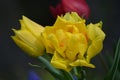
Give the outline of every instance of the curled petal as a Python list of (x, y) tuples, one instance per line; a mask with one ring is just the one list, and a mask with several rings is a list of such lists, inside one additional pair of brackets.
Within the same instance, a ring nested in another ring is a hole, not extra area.
[(68, 45), (67, 43), (66, 57), (70, 58), (68, 59), (72, 61), (76, 59), (79, 53), (80, 54), (81, 54), (83, 57), (87, 49), (87, 41), (84, 35), (79, 33), (80, 34), (75, 34), (67, 33), (68, 37), (69, 35)]
[(70, 63), (68, 62), (70, 61), (62, 57), (56, 52), (55, 52), (52, 58), (51, 63), (54, 67), (61, 69), (62, 69), (68, 72), (69, 71), (73, 68), (67, 64)]
[(69, 64), (72, 66), (83, 66), (92, 68), (96, 68), (95, 67), (94, 65), (87, 62), (88, 61), (78, 59), (78, 60), (75, 61)]
[(81, 18), (78, 16), (75, 15), (77, 14), (73, 12), (72, 15), (72, 17), (70, 13), (66, 13), (65, 16), (66, 17), (59, 17), (59, 15), (54, 25), (55, 29), (61, 29), (65, 30), (69, 27), (68, 26), (72, 25), (70, 26), (77, 26), (75, 27), (79, 29), (77, 30), (82, 33), (86, 33), (87, 28), (86, 30), (85, 20)]
[(92, 24), (91, 24), (86, 27), (88, 27), (87, 32), (88, 30), (88, 36), (90, 40), (89, 43), (89, 45), (87, 53), (87, 61), (89, 62), (91, 58), (95, 56), (102, 50), (103, 46), (103, 41), (105, 37), (105, 33), (100, 29), (102, 28), (99, 28), (99, 26)]

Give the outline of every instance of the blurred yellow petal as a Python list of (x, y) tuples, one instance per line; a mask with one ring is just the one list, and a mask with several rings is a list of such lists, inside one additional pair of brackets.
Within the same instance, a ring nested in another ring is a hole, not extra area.
[(55, 35), (53, 34), (49, 34), (47, 37), (47, 38), (51, 43), (52, 41), (52, 46), (56, 49), (58, 49), (59, 44), (57, 39)]
[(69, 64), (72, 66), (83, 66), (93, 68), (94, 68), (96, 67), (92, 64), (91, 64), (84, 60), (79, 59)]
[(105, 37), (105, 33), (101, 30), (102, 29), (98, 27), (100, 26), (95, 24), (90, 23), (92, 24), (87, 25), (87, 29), (88, 37), (91, 39), (89, 40), (93, 40), (97, 38), (101, 39), (103, 41)]
[(40, 33), (44, 31), (44, 27), (36, 23), (28, 18), (24, 16), (23, 17), (23, 18), (20, 22), (20, 23), (25, 25), (28, 30), (35, 36), (37, 37), (41, 34)]
[(66, 32), (61, 29), (60, 29), (56, 31), (56, 35), (55, 33), (57, 39), (59, 43), (58, 45), (58, 49), (57, 49), (60, 54), (61, 54), (65, 51), (67, 46), (66, 47), (67, 42), (67, 38), (65, 33)]
[(80, 51), (80, 54), (84, 56), (85, 53), (87, 48), (87, 41), (83, 34), (73, 34), (67, 33), (69, 37), (67, 48), (66, 52), (66, 56), (72, 61), (76, 59), (76, 58)]
[[(36, 38), (29, 32), (25, 30), (21, 30), (17, 31), (18, 30), (13, 29), (14, 32), (19, 38), (21, 40), (30, 46), (33, 46), (33, 44), (36, 40)], [(31, 34), (31, 35), (30, 36), (30, 34)], [(35, 45), (35, 44), (34, 43), (34, 45)]]
[(70, 13), (66, 13), (63, 18), (64, 19), (71, 22), (75, 22), (75, 20), (71, 15)]
[(102, 50), (103, 46), (103, 41), (105, 37), (105, 33), (101, 30), (101, 27), (100, 29), (98, 25), (91, 24), (86, 27), (88, 27), (87, 32), (88, 30), (88, 36), (90, 40), (90, 41), (87, 53), (87, 61), (89, 62), (91, 58), (95, 56)]
[(62, 57), (56, 52), (55, 52), (52, 58), (51, 63), (55, 68), (57, 68), (62, 69), (66, 71), (69, 71), (73, 68), (67, 64), (70, 62), (66, 59), (65, 59)]
[(52, 33), (53, 31), (54, 33), (54, 29), (52, 27), (48, 26), (46, 26), (44, 30), (44, 31), (41, 36), (42, 36), (42, 39), (46, 49), (46, 52), (49, 53), (53, 54), (55, 50), (54, 47), (48, 39), (48, 34)]
[(87, 57), (87, 61), (90, 62), (90, 59), (97, 55), (102, 49), (103, 47), (103, 42), (100, 40), (94, 40), (96, 41), (92, 41), (92, 42), (88, 49), (86, 59)]
[(50, 34), (49, 36), (48, 34), (48, 39), (51, 41), (53, 45), (56, 50), (57, 51), (58, 51), (61, 56), (65, 57), (65, 54), (63, 54), (63, 50), (62, 52), (61, 47), (59, 47), (59, 43), (57, 38), (54, 34)]
[[(86, 32), (85, 20), (75, 21), (76, 22), (65, 20), (67, 19), (62, 18), (58, 16), (58, 17), (54, 25), (53, 26), (57, 29), (63, 28), (61, 29), (66, 30), (67, 27), (71, 25), (72, 26), (76, 26), (78, 28), (79, 32), (84, 33)], [(68, 15), (70, 15), (69, 13)], [(74, 17), (73, 16), (73, 18), (74, 18)]]
[(98, 23), (94, 24), (94, 26), (96, 26), (102, 29), (103, 22), (101, 21)]
[[(36, 56), (36, 57), (43, 54), (45, 49), (44, 45), (42, 41), (41, 34), (44, 30), (44, 27), (41, 26), (31, 20), (24, 16), (23, 17), (22, 21), (21, 19), (20, 21), (21, 25), (21, 29), (19, 30), (17, 30), (13, 29), (13, 30), (15, 34), (16, 35), (11, 38), (16, 42), (16, 44), (21, 48), (30, 55)], [(35, 53), (32, 53), (33, 52)]]
[(80, 21), (85, 20), (83, 19), (75, 12), (71, 12), (71, 16), (74, 18), (75, 22), (76, 22)]
[(24, 51), (31, 56), (36, 57), (42, 54), (40, 52), (38, 53), (35, 49), (23, 42), (16, 36), (11, 36), (15, 43)]

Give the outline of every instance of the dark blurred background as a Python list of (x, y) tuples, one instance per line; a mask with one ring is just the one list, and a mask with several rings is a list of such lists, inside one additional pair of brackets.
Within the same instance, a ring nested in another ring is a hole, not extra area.
[[(17, 47), (13, 41), (11, 40), (10, 36), (14, 34), (13, 33), (11, 29), (14, 28), (19, 29), (20, 27), (19, 21), (17, 20), (21, 19), (21, 16), (24, 15), (38, 23), (44, 26), (53, 24), (55, 20), (51, 14), (49, 10), (49, 6), (51, 5), (55, 5), (58, 1), (59, 0), (0, 0), (0, 80), (27, 80), (27, 75), (28, 71), (32, 69), (28, 64), (30, 62), (32, 62), (38, 64), (38, 62), (34, 59), (26, 55), (21, 49)], [(88, 23), (91, 22), (95, 23), (101, 21), (103, 21), (103, 29), (106, 34), (106, 38), (104, 42), (104, 48), (102, 52), (103, 56), (107, 53), (108, 54), (109, 54), (113, 57), (114, 54), (113, 54), (116, 42), (120, 36), (120, 17), (119, 0), (86, 0), (91, 10), (90, 18), (88, 19)], [(103, 77), (103, 75), (104, 74), (106, 73), (102, 66), (101, 66), (100, 62), (101, 61), (97, 62), (98, 57), (97, 57), (92, 61), (98, 64), (94, 64), (98, 67), (93, 71), (96, 72), (98, 71), (99, 77)], [(40, 73), (43, 73), (41, 70)], [(104, 73), (102, 74), (102, 70)], [(48, 80), (50, 79), (45, 79)]]

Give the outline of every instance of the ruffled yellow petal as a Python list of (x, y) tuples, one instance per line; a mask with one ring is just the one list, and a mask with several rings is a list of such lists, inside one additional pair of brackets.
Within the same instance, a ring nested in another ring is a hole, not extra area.
[(88, 30), (87, 28), (88, 34), (88, 38), (89, 36), (90, 41), (87, 53), (87, 61), (89, 62), (91, 58), (95, 56), (102, 50), (103, 46), (103, 41), (105, 37), (105, 35), (103, 31), (102, 32), (101, 28), (98, 28), (100, 27), (93, 24), (89, 24), (91, 25), (88, 25)]
[[(85, 20), (81, 20), (79, 21), (75, 20), (75, 22), (73, 21), (69, 21), (65, 19), (58, 16), (58, 17), (54, 25), (52, 25), (56, 28), (54, 29), (62, 29), (66, 31), (66, 28), (69, 29), (66, 27), (71, 26), (76, 26), (78, 28), (79, 32), (84, 33), (86, 32)], [(75, 18), (76, 20), (76, 17), (74, 17), (70, 16), (74, 19)], [(68, 16), (70, 15), (69, 13)], [(79, 19), (78, 18), (78, 20), (79, 20)]]
[(91, 64), (84, 60), (79, 59), (75, 61), (71, 63), (70, 62), (70, 66), (83, 66), (93, 68), (94, 68), (96, 67), (92, 64)]
[(75, 20), (74, 17), (72, 17), (70, 13), (66, 13), (63, 18), (64, 19), (67, 21), (74, 22), (76, 22), (76, 18)]
[(63, 17), (60, 17), (64, 19), (67, 21), (74, 22), (78, 22), (84, 20), (75, 12), (68, 13), (70, 12), (66, 13)]
[(56, 50), (57, 51), (58, 51), (61, 56), (64, 57), (65, 57), (65, 53), (64, 55), (63, 52), (60, 46), (61, 44), (59, 42), (57, 38), (54, 34), (50, 34), (49, 36), (48, 34), (48, 38), (52, 43), (52, 44)]
[(72, 61), (75, 60), (79, 53), (80, 53), (83, 57), (85, 53), (87, 48), (87, 41), (84, 35), (82, 34), (74, 34), (68, 33), (66, 34), (70, 37), (69, 38), (66, 51), (66, 57), (70, 60)]
[(42, 39), (46, 49), (46, 52), (49, 53), (53, 54), (55, 50), (54, 46), (52, 44), (48, 38), (48, 35), (52, 33), (53, 31), (54, 33), (54, 31), (53, 27), (47, 26), (46, 26), (44, 30), (44, 31), (41, 36), (42, 36)]
[(67, 64), (69, 64), (69, 60), (66, 59), (62, 57), (56, 52), (55, 52), (52, 58), (51, 63), (55, 68), (63, 69), (64, 70), (68, 72), (69, 71), (73, 68)]
[(70, 16), (71, 15), (74, 19), (76, 23), (77, 22), (84, 20), (85, 19), (83, 19), (75, 12), (71, 12)]
[[(58, 47), (56, 50), (61, 54), (66, 50), (67, 46), (66, 46), (68, 38), (67, 37), (65, 33), (66, 32), (61, 29), (60, 29), (56, 31), (56, 34), (55, 34), (58, 41), (59, 42)], [(65, 57), (65, 56), (66, 55), (62, 56)]]
[[(79, 32), (84, 33), (86, 32), (86, 29), (85, 20), (80, 17), (76, 12), (71, 12), (71, 15), (70, 13), (66, 13), (63, 18), (64, 19), (67, 21), (65, 22), (69, 24), (66, 25), (70, 24), (68, 25), (73, 25), (77, 27), (79, 31)], [(58, 19), (58, 21), (59, 21), (59, 20)], [(57, 24), (57, 21), (56, 22)]]

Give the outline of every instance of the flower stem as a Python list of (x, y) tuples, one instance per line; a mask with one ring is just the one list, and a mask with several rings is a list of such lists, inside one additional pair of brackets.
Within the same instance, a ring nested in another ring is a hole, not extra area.
[(66, 80), (74, 80), (73, 76), (70, 72), (62, 71), (64, 75), (66, 78)]
[(54, 68), (49, 62), (50, 61), (48, 61), (44, 58), (41, 56), (40, 57), (39, 55), (38, 60), (42, 63), (47, 67), (45, 69), (52, 74), (52, 75), (60, 80), (65, 80), (64, 77), (64, 76), (61, 71)]
[(54, 77), (59, 79), (60, 80), (74, 80), (74, 79), (71, 73), (61, 70), (59, 70), (53, 67), (48, 60), (41, 56), (40, 57), (39, 55), (38, 60), (42, 63), (47, 67), (45, 69), (53, 75)]
[(85, 70), (82, 69), (82, 67), (74, 67), (73, 69), (74, 73), (77, 78), (76, 80), (86, 80), (86, 74)]

